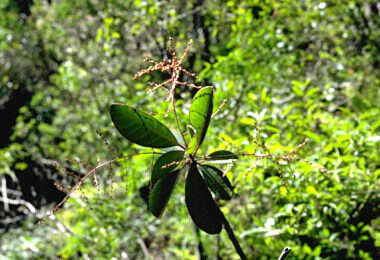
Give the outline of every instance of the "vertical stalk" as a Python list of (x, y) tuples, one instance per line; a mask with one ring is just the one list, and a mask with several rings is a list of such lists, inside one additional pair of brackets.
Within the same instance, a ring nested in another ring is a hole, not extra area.
[(227, 233), (229, 238), (231, 241), (235, 249), (235, 250), (242, 260), (246, 260), (247, 258), (247, 257), (243, 251), (235, 235), (233, 230), (228, 221), (219, 208), (219, 210), (222, 220), (223, 226)]
[(208, 258), (203, 246), (203, 244), (201, 240), (201, 237), (199, 228), (195, 225), (194, 226), (197, 240), (197, 244), (198, 254), (199, 260), (207, 260)]
[[(177, 126), (177, 130), (179, 131), (182, 138), (185, 144), (185, 147), (188, 147), (187, 146), (184, 134), (183, 133), (180, 126), (177, 113), (175, 103), (173, 105), (173, 111), (174, 113)], [(185, 149), (187, 148), (183, 148)]]
[(185, 147), (186, 150), (187, 146), (184, 134), (183, 133), (180, 126), (176, 109), (175, 99), (174, 97), (174, 93), (177, 82), (178, 76), (179, 78), (179, 73), (174, 70), (171, 78), (171, 90), (169, 90), (174, 92), (169, 95), (172, 95), (172, 101), (173, 110), (177, 126), (177, 128), (180, 133), (185, 144), (186, 149)]

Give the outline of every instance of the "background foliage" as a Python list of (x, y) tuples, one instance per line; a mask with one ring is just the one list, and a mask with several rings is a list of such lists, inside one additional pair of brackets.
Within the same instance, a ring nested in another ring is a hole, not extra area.
[[(191, 71), (199, 73), (199, 83), (216, 86), (215, 108), (227, 99), (222, 111), (213, 120), (203, 147), (203, 152), (229, 148), (233, 152), (266, 153), (254, 140), (264, 143), (270, 153), (279, 154), (290, 151), (308, 137), (309, 141), (300, 151), (300, 156), (310, 162), (298, 161), (290, 166), (277, 164), (271, 160), (246, 158), (225, 169), (238, 195), (222, 207), (241, 239), (243, 248), (252, 259), (274, 259), (286, 245), (292, 247), (291, 259), (378, 259), (380, 243), (379, 227), (380, 123), (379, 113), (380, 57), (380, 27), (379, 2), (370, 0), (318, 1), (304, 0), (264, 1), (146, 1), (96, 0), (34, 1), (0, 0), (0, 113), (2, 122), (0, 144), (0, 178), (9, 190), (1, 191), (0, 259), (145, 259), (197, 259), (197, 239), (184, 205), (183, 184), (181, 180), (162, 218), (156, 219), (148, 213), (139, 189), (149, 179), (152, 160), (151, 155), (140, 155), (97, 173), (97, 185), (88, 180), (57, 214), (36, 225), (36, 218), (45, 214), (64, 194), (52, 184), (56, 182), (68, 187), (77, 180), (64, 171), (82, 175), (100, 162), (115, 158), (96, 131), (100, 132), (114, 150), (126, 156), (139, 152), (151, 152), (123, 140), (111, 123), (108, 110), (111, 103), (118, 102), (138, 107), (153, 114), (168, 125), (174, 125), (174, 118), (164, 116), (168, 106), (165, 91), (149, 94), (147, 81), (160, 81), (166, 76), (156, 73), (133, 82), (133, 75), (143, 67), (144, 54), (159, 60), (167, 57), (166, 49), (168, 36), (175, 37), (178, 50), (183, 50), (188, 40), (193, 39), (194, 45), (184, 65)], [(224, 232), (219, 238), (201, 233), (201, 239), (210, 258), (237, 259), (236, 255)], [(188, 101), (195, 92), (179, 88), (177, 94), (178, 104), (185, 104), (179, 115), (188, 113)], [(4, 203), (5, 194), (16, 203)]]

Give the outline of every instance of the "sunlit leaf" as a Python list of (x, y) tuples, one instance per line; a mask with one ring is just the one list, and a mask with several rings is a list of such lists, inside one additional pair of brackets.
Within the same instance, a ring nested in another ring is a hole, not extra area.
[(160, 217), (167, 204), (171, 194), (174, 188), (180, 171), (176, 170), (167, 174), (155, 183), (151, 192), (150, 191), (149, 200), (149, 210), (154, 216), (159, 217)]
[(195, 163), (193, 163), (189, 169), (188, 174), (186, 179), (185, 190), (185, 199), (188, 210), (191, 217), (194, 223), (202, 230), (210, 234), (217, 234), (221, 232), (222, 226), (222, 219), (220, 213), (220, 211), (207, 187), (200, 174)]
[(189, 149), (189, 153), (194, 153), (202, 143), (205, 137), (210, 121), (212, 113), (213, 107), (213, 87), (205, 87), (198, 91), (194, 97), (190, 109), (189, 117), (190, 125), (196, 130), (195, 135), (192, 140)]
[(111, 117), (114, 124), (121, 134), (130, 141), (140, 145), (145, 146), (156, 148), (162, 148), (179, 145), (176, 139), (169, 129), (159, 121), (150, 115), (144, 112), (139, 111), (131, 107), (124, 105), (117, 104), (113, 104), (110, 109)]

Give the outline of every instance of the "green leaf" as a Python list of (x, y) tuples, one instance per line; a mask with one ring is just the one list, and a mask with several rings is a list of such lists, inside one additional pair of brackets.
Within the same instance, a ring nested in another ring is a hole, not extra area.
[(149, 200), (149, 210), (154, 216), (159, 217), (160, 217), (167, 203), (174, 188), (180, 171), (176, 170), (167, 174), (155, 183), (151, 192), (150, 191)]
[(196, 132), (194, 137), (190, 144), (189, 153), (195, 153), (199, 147), (202, 143), (205, 137), (210, 121), (212, 113), (213, 107), (213, 87), (206, 87), (199, 90), (194, 97), (190, 108), (189, 119), (190, 125), (194, 128)]
[(164, 154), (158, 158), (153, 167), (152, 171), (151, 180), (152, 184), (155, 184), (157, 181), (168, 173), (175, 169), (178, 165), (179, 164), (174, 164), (167, 167), (164, 167), (174, 162), (178, 162), (182, 160), (184, 156), (184, 152), (182, 151), (171, 151)]
[(145, 184), (139, 188), (139, 194), (140, 196), (146, 204), (148, 207), (149, 203), (149, 199), (150, 187), (150, 183), (148, 182), (149, 183)]
[(111, 119), (116, 127), (123, 136), (130, 141), (140, 145), (149, 147), (158, 148), (162, 148), (174, 146), (179, 145), (176, 139), (169, 129), (163, 124), (159, 121), (150, 115), (144, 112), (138, 111), (131, 107), (125, 105), (113, 104), (110, 108)]
[(207, 161), (214, 163), (230, 163), (235, 160), (238, 159), (238, 156), (229, 151), (223, 150), (219, 150), (208, 155), (207, 157)]
[(226, 176), (223, 176), (223, 172), (217, 168), (207, 165), (199, 165), (199, 168), (208, 186), (213, 191), (216, 196), (224, 200), (230, 200), (232, 195), (233, 188), (230, 182)]
[(186, 180), (185, 189), (185, 199), (188, 211), (194, 223), (202, 230), (210, 234), (217, 234), (221, 232), (222, 226), (222, 219), (220, 211), (207, 187), (200, 174), (197, 168), (196, 163), (192, 163), (192, 165), (190, 166)]

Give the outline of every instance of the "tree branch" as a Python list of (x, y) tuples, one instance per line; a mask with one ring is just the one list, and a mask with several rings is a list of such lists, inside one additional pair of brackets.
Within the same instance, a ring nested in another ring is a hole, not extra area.
[(281, 255), (279, 256), (278, 260), (284, 260), (290, 252), (291, 250), (291, 248), (289, 247), (285, 247), (282, 251)]
[(18, 199), (8, 199), (10, 198), (5, 199), (2, 197), (0, 197), (0, 201), (4, 203), (5, 201), (7, 204), (18, 205), (22, 205), (26, 207), (30, 212), (34, 214), (35, 212), (36, 214), (37, 210), (31, 203), (24, 200)]
[(8, 199), (7, 190), (6, 178), (3, 175), (2, 179), (2, 183), (1, 188), (3, 200), (4, 205), (4, 209), (6, 212), (9, 211)]

